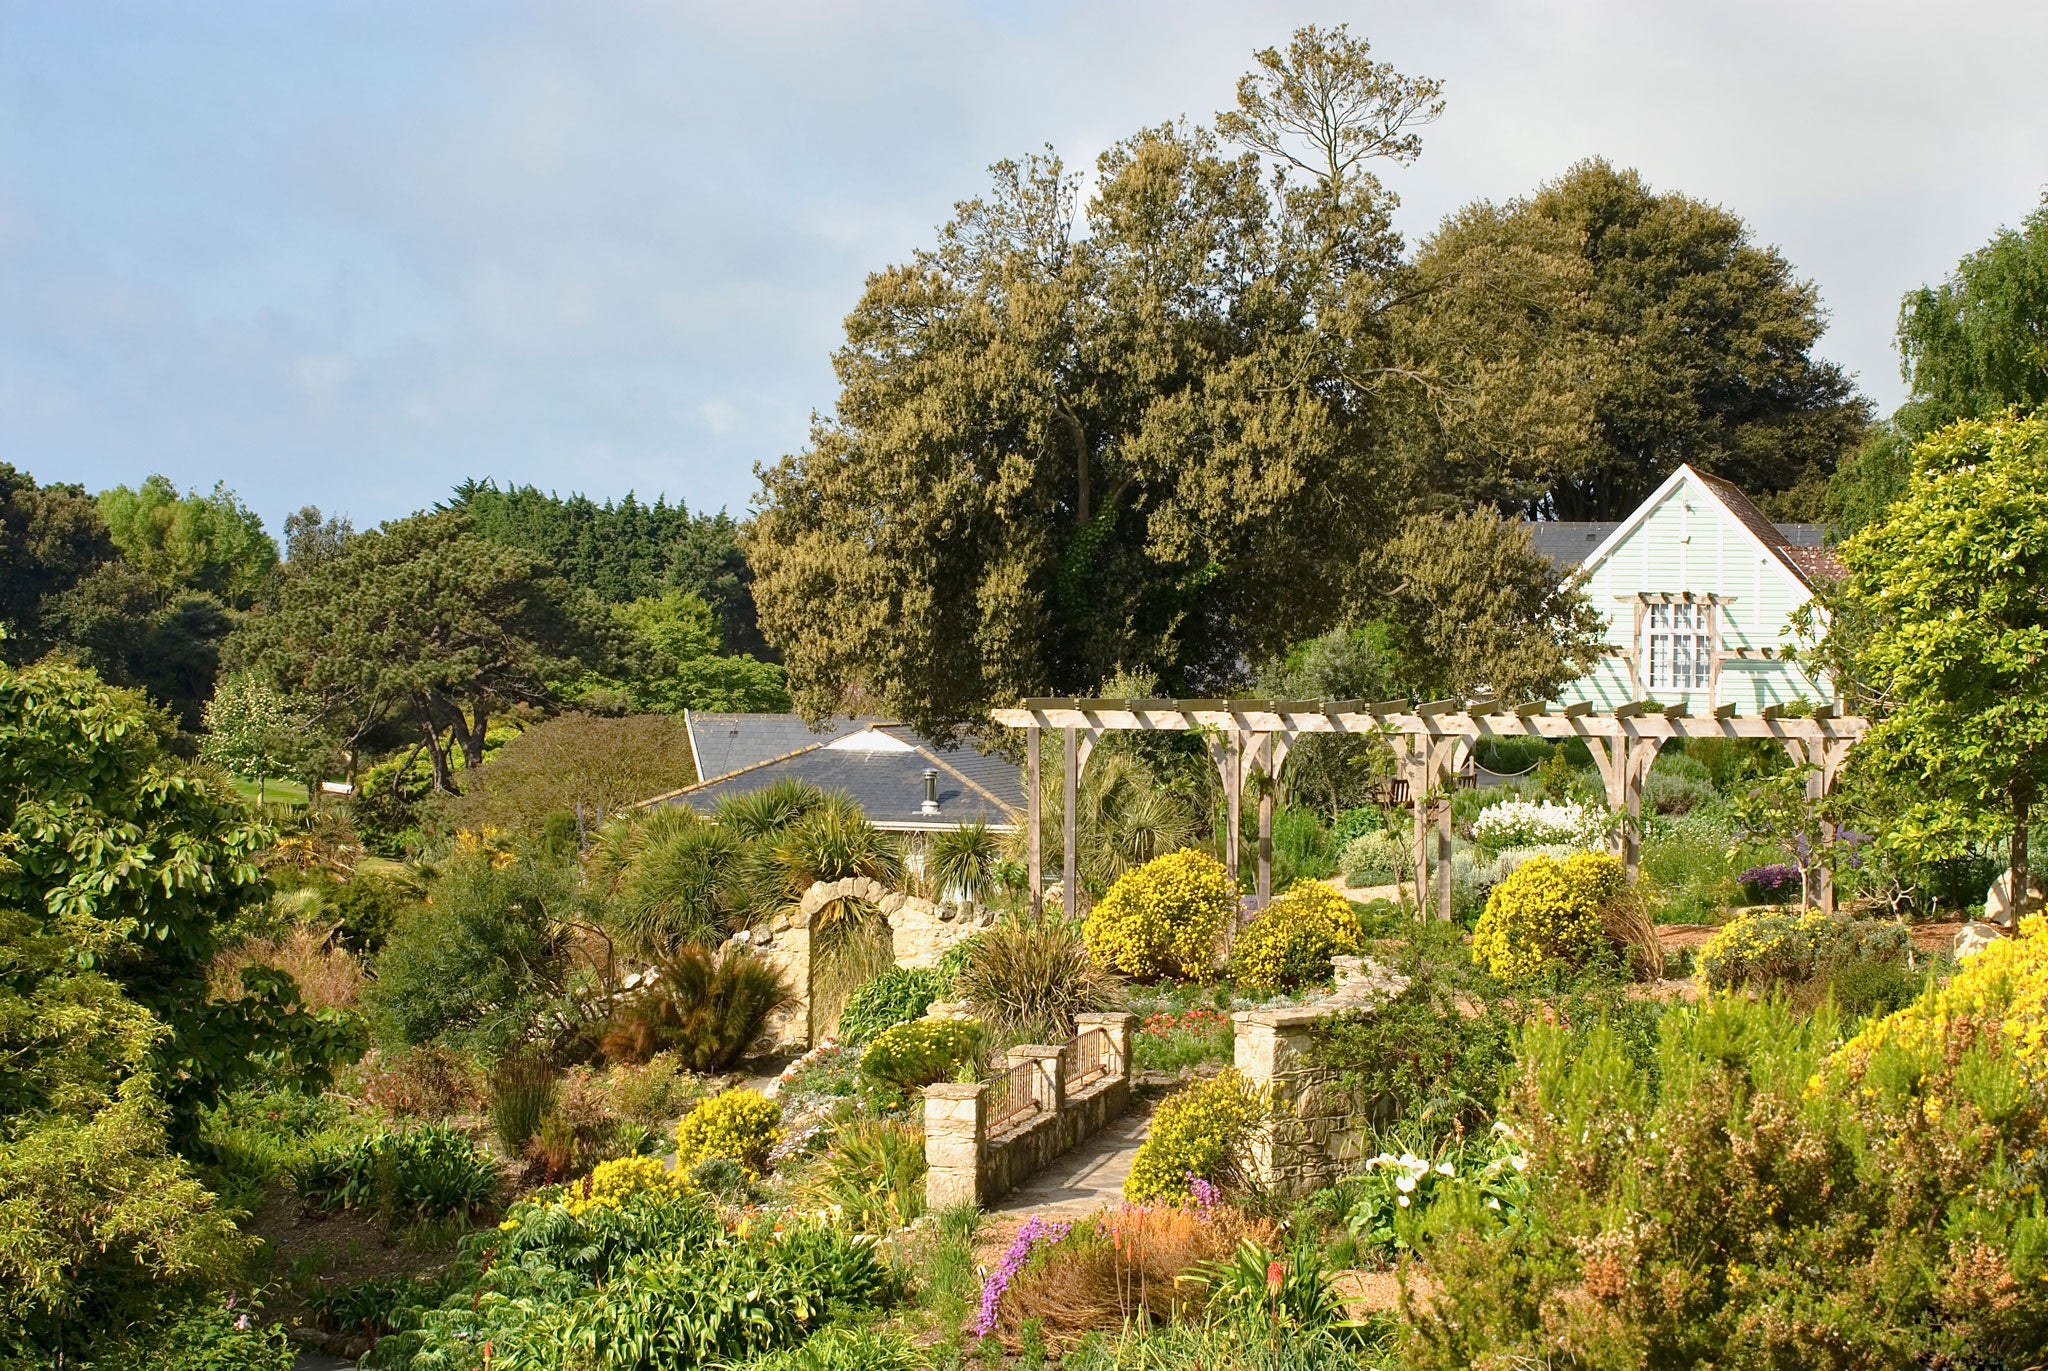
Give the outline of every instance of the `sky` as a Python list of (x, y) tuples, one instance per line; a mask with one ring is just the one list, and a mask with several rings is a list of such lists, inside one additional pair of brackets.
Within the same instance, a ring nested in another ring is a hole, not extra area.
[(1139, 127), (1225, 108), (1253, 53), (1305, 23), (1347, 24), (1401, 71), (1443, 79), (1448, 106), (1414, 167), (1384, 171), (1411, 242), (1462, 203), (1524, 195), (1587, 155), (1638, 168), (1653, 184), (1728, 206), (1817, 285), (1832, 322), (1819, 350), (1851, 371), (1882, 412), (1903, 398), (1892, 337), (1900, 297), (2029, 212), (2048, 188), (2048, 6), (2031, 0), (1662, 3), (1657, 0), (1434, 0), (1430, 3), (685, 3), (365, 0), (0, 0), (0, 462), (96, 490), (161, 472), (185, 488), (227, 482), (276, 530), (308, 502), (367, 526), (435, 503), (465, 476), (743, 511), (756, 489), (753, 467), (798, 449), (836, 397), (829, 356), (868, 273), (904, 259), (985, 182), (988, 163), (1050, 145), (1079, 166)]

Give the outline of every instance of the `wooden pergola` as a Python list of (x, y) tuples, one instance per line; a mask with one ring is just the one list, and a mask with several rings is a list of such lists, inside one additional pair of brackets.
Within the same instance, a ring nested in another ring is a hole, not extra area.
[[(1132, 700), (1041, 698), (990, 714), (996, 723), (1026, 732), (1027, 858), (1033, 913), (1040, 912), (1043, 891), (1040, 740), (1051, 729), (1064, 734), (1062, 893), (1070, 912), (1078, 908), (1077, 800), (1080, 777), (1096, 741), (1110, 731), (1193, 731), (1204, 735), (1226, 796), (1225, 863), (1235, 883), (1244, 788), (1256, 773), (1277, 779), (1296, 737), (1332, 732), (1384, 738), (1395, 754), (1413, 806), (1417, 906), (1427, 908), (1428, 834), (1434, 817), (1439, 874), (1434, 892), (1439, 916), (1451, 918), (1451, 816), (1447, 793), (1480, 738), (1518, 736), (1584, 740), (1600, 769), (1609, 807), (1625, 816), (1613, 845), (1633, 874), (1640, 855), (1641, 788), (1660, 747), (1672, 738), (1771, 738), (1785, 746), (1796, 764), (1812, 767), (1807, 792), (1816, 799), (1832, 790), (1849, 751), (1869, 724), (1826, 703), (1795, 716), (1774, 705), (1755, 715), (1737, 715), (1729, 704), (1695, 715), (1681, 705), (1641, 701), (1596, 714), (1591, 705), (1501, 704), (1493, 700), (1409, 702), (1153, 699)], [(1256, 903), (1271, 900), (1272, 787), (1259, 787)], [(1822, 867), (1821, 909), (1834, 911), (1833, 875)]]

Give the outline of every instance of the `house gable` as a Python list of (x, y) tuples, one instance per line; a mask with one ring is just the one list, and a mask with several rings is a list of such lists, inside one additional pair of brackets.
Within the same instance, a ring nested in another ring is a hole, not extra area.
[[(1736, 488), (1681, 465), (1589, 554), (1576, 575), (1606, 622), (1607, 658), (1590, 674), (1559, 693), (1564, 702), (1585, 701), (1603, 709), (1646, 697), (1700, 708), (1729, 704), (1746, 715), (1770, 705), (1828, 698), (1828, 691), (1785, 657), (1785, 634), (1795, 611), (1813, 597), (1813, 586), (1789, 549), (1786, 537)], [(1714, 660), (1707, 684), (1651, 686), (1645, 635), (1648, 617), (1665, 601), (1710, 607), (1711, 645), (1701, 642), (1700, 660)]]

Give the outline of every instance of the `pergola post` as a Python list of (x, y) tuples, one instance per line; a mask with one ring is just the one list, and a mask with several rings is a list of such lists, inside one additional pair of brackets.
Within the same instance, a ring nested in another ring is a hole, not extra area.
[(1025, 727), (1027, 753), (1026, 766), (1027, 814), (1026, 843), (1029, 907), (1034, 920), (1042, 917), (1043, 875), (1042, 867), (1041, 728), (1034, 725)]
[(1226, 761), (1224, 772), (1226, 811), (1225, 862), (1233, 895), (1239, 888), (1239, 835), (1241, 826), (1242, 764), (1242, 736), (1233, 725), (1228, 734), (1225, 745)]
[(1431, 789), (1436, 792), (1440, 782), (1444, 784), (1437, 800), (1437, 895), (1438, 917), (1447, 923), (1453, 919), (1452, 840), (1452, 786), (1448, 783), (1455, 770), (1453, 764), (1459, 744), (1456, 739), (1431, 746)]
[(1406, 754), (1403, 760), (1403, 769), (1408, 778), (1412, 816), (1412, 853), (1414, 869), (1416, 910), (1419, 918), (1426, 920), (1429, 916), (1429, 894), (1427, 832), (1428, 779), (1426, 761), (1429, 745), (1428, 738), (1416, 737), (1407, 740)]
[(1273, 765), (1274, 734), (1261, 734), (1257, 745), (1259, 762), (1263, 775), (1258, 804), (1259, 829), (1255, 894), (1256, 907), (1263, 909), (1272, 901), (1271, 881), (1273, 794), (1277, 768)]
[(1080, 765), (1079, 730), (1073, 727), (1064, 729), (1063, 829), (1063, 871), (1062, 902), (1063, 916), (1071, 920), (1080, 913), (1078, 891), (1078, 786)]

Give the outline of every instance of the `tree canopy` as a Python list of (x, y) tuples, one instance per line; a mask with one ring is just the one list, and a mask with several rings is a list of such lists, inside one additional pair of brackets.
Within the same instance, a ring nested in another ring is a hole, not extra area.
[(223, 483), (204, 496), (195, 490), (181, 497), (168, 478), (153, 474), (134, 490), (122, 484), (99, 494), (97, 501), (112, 538), (126, 560), (154, 583), (164, 598), (182, 591), (202, 591), (237, 609), (247, 608), (263, 589), (278, 563), (277, 545), (263, 529), (260, 519)]
[(1892, 840), (1931, 851), (1953, 852), (2010, 824), (2014, 891), (2025, 891), (2030, 808), (2048, 774), (2048, 686), (2041, 669), (2048, 656), (2048, 415), (2021, 419), (1966, 420), (1939, 431), (1917, 446), (1907, 492), (1882, 518), (1845, 543), (1840, 552), (1851, 573), (1835, 620), (1849, 650), (1850, 675), (1880, 717), (1854, 758), (1901, 786), (1908, 797)]
[(550, 682), (575, 674), (578, 654), (590, 650), (598, 618), (560, 576), (533, 554), (475, 536), (462, 513), (451, 511), (402, 519), (349, 540), (340, 554), (284, 581), (274, 602), (251, 615), (229, 646), (236, 664), (264, 671), (283, 691), (305, 702), (309, 719), (350, 748), (387, 722), (401, 721), (430, 759), (437, 790), (455, 791), (448, 751), (459, 747), (469, 767), (480, 765), (492, 716), (514, 706), (551, 704)]
[(2048, 195), (2018, 229), (2002, 229), (1988, 244), (1965, 257), (1946, 281), (1908, 293), (1901, 307), (1898, 334), (1903, 373), (1912, 393), (1899, 415), (1907, 430), (1918, 437), (1959, 418), (1993, 419), (2015, 405), (2024, 413), (2048, 401)]

